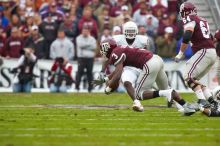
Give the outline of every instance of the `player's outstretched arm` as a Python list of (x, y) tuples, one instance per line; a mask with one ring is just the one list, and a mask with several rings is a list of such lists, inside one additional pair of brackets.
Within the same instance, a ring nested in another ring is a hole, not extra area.
[(115, 70), (114, 71), (109, 77), (110, 80), (108, 81), (108, 85), (105, 89), (105, 93), (107, 94), (111, 92), (112, 90), (112, 86), (113, 88), (114, 84), (119, 82), (121, 77), (121, 75), (123, 71), (123, 61), (124, 63), (123, 58), (116, 66)]
[(220, 113), (219, 109), (206, 108), (200, 107), (200, 111), (204, 114), (210, 117), (220, 117)]
[(108, 59), (105, 59), (102, 64), (102, 68), (100, 72), (99, 73), (98, 77), (92, 81), (92, 83), (94, 86), (101, 85), (109, 80), (107, 76), (105, 74), (105, 70), (108, 64)]

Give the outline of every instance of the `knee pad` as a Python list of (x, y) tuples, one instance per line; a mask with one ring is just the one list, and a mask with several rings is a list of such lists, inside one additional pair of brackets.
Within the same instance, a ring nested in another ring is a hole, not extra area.
[(188, 78), (185, 80), (185, 84), (193, 90), (199, 85), (203, 85), (200, 83), (198, 83), (200, 82), (193, 78)]

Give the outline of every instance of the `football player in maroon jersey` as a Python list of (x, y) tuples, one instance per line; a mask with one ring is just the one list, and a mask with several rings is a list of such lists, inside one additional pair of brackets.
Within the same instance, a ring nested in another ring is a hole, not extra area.
[(175, 59), (176, 62), (180, 62), (178, 61), (183, 58), (183, 56), (184, 52), (187, 47), (188, 44), (191, 40), (192, 46), (192, 50), (194, 55), (187, 61), (185, 69), (184, 78), (186, 83), (195, 93), (198, 99), (198, 104), (203, 107), (208, 107), (212, 106), (217, 108), (218, 103), (214, 100), (210, 91), (207, 87), (199, 82), (200, 79), (208, 72), (215, 62), (216, 58), (217, 57), (215, 48), (210, 33), (209, 26), (207, 22), (204, 18), (197, 16), (197, 10), (195, 6), (191, 3), (189, 2), (184, 2), (180, 7), (180, 13), (184, 27), (184, 31), (182, 44), (181, 45), (180, 50)]
[[(163, 96), (167, 98), (169, 102), (173, 99), (182, 106), (184, 115), (190, 115), (195, 113), (195, 109), (194, 109), (179, 96), (177, 92), (169, 87), (168, 83), (168, 79), (164, 70), (164, 64), (162, 59), (158, 55), (153, 55), (150, 51), (143, 49), (138, 48), (134, 48), (130, 49), (129, 47), (117, 46), (115, 41), (113, 39), (109, 39), (101, 42), (101, 48), (100, 53), (109, 60), (109, 64), (114, 64), (115, 68), (114, 72), (108, 77), (104, 78), (107, 82), (107, 86), (105, 89), (105, 93), (110, 93), (112, 89), (111, 86), (120, 81), (124, 66), (130, 66), (135, 67), (141, 69), (141, 71), (137, 81), (137, 85), (134, 93), (130, 95), (132, 98), (140, 100), (145, 100)], [(151, 91), (152, 86), (154, 82), (156, 82), (160, 90), (155, 91)]]

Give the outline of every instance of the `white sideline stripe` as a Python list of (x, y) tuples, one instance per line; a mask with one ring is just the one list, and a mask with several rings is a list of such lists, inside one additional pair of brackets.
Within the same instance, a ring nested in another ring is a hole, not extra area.
[[(88, 123), (90, 122), (84, 123), (86, 122), (82, 122), (78, 124), (83, 125), (97, 125), (101, 124), (106, 125), (115, 125), (115, 123), (99, 123), (101, 122), (97, 123), (98, 122), (94, 123)], [(173, 123), (168, 122), (163, 122), (157, 123), (153, 122), (155, 123), (143, 123), (141, 124), (148, 125), (160, 125), (158, 124), (169, 125)], [(134, 123), (117, 123), (117, 125), (135, 125), (135, 126), (138, 124)], [(179, 125), (180, 124), (187, 124), (184, 122), (180, 122), (178, 123), (174, 123)], [(141, 125), (140, 122), (139, 124)]]
[[(72, 117), (79, 117), (77, 118), (82, 117), (128, 117), (128, 116), (132, 118), (133, 117), (146, 117), (146, 115), (145, 114), (135, 113), (136, 114), (130, 113), (126, 113), (127, 115), (121, 113), (113, 114), (97, 115), (96, 116), (93, 112), (93, 116), (91, 113), (85, 114), (79, 113), (75, 113), (77, 114), (76, 116), (73, 112), (73, 114), (67, 116)], [(45, 116), (50, 117), (65, 117), (68, 115), (66, 114), (61, 114), (51, 113), (50, 115), (41, 113), (38, 113), (40, 114), (36, 116), (41, 116), (41, 117)], [(177, 111), (171, 112), (172, 111), (162, 112), (160, 111), (156, 112), (152, 112), (151, 110), (151, 114), (155, 114), (158, 115), (166, 113), (166, 114), (170, 114), (169, 117), (176, 117), (176, 115), (173, 115), (171, 114), (178, 113)], [(24, 118), (22, 117), (33, 117), (33, 113), (29, 114), (30, 113), (26, 113), (22, 115), (19, 115), (21, 114), (20, 112), (16, 113), (15, 112), (12, 114), (18, 114), (17, 116), (16, 115), (12, 117), (20, 117)], [(0, 112), (0, 114), (4, 114), (6, 112)]]
[(0, 108), (72, 108), (89, 109), (116, 109), (114, 108), (121, 109), (126, 109), (130, 107), (129, 105), (119, 105), (121, 104), (115, 105), (90, 105), (84, 104), (86, 105), (72, 104), (47, 104), (43, 105), (39, 104), (34, 104), (36, 105), (0, 105)]
[[(101, 121), (140, 121), (140, 119), (132, 118), (117, 118), (111, 117), (109, 118), (101, 119)], [(100, 119), (96, 118), (89, 118), (85, 119), (81, 118), (81, 119), (79, 118), (77, 119), (70, 119), (73, 121), (83, 121), (81, 120), (86, 121), (100, 121)], [(41, 116), (39, 119), (35, 117), (34, 119), (22, 117), (22, 121), (42, 121), (42, 117), (43, 117), (45, 116)], [(47, 121), (63, 121), (65, 119), (69, 119), (68, 117), (63, 119), (51, 118), (47, 119)], [(173, 118), (175, 119), (169, 119), (170, 122), (173, 121), (171, 122), (175, 121), (173, 122), (180, 121), (190, 121), (186, 119), (177, 119)], [(17, 118), (19, 117), (15, 117), (12, 119), (7, 119), (8, 121), (13, 120), (16, 118)], [(153, 116), (150, 118), (159, 117), (161, 117), (161, 115), (159, 116), (159, 115), (157, 116)], [(160, 121), (167, 121), (167, 119), (160, 119)], [(148, 122), (148, 119), (144, 120), (141, 121), (145, 122)], [(53, 117), (52, 115), (51, 117)], [(70, 117), (72, 117), (71, 115)]]
[[(60, 138), (75, 137), (96, 137), (99, 135), (91, 134), (33, 134), (27, 133), (25, 134), (0, 134), (1, 137), (9, 137), (13, 136), (18, 137), (56, 137)], [(196, 137), (201, 136), (200, 132), (199, 134), (149, 134), (145, 133), (147, 134), (138, 134), (138, 137)], [(105, 134), (104, 137), (137, 137), (137, 134), (133, 134), (129, 133), (131, 134)], [(215, 137), (220, 136), (220, 134), (203, 134), (203, 136), (211, 137)]]
[[(139, 141), (135, 144), (140, 145), (156, 145), (154, 144), (162, 145), (160, 144), (167, 145), (179, 145), (184, 144), (189, 145), (196, 144), (207, 145), (205, 144), (209, 145), (212, 143), (208, 142), (194, 141), (187, 142), (189, 141), (184, 142), (182, 141), (171, 141), (165, 140), (167, 141), (158, 141), (160, 142), (149, 141), (145, 142), (147, 141), (142, 142), (144, 141)], [(79, 141), (81, 142), (65, 142), (65, 145), (71, 145), (75, 144), (82, 145), (99, 145), (103, 143), (101, 142), (97, 142), (87, 141), (89, 142), (83, 141)], [(116, 141), (114, 142), (118, 145), (127, 145), (127, 143), (125, 142), (120, 141), (122, 142), (120, 142)], [(42, 145), (49, 144), (46, 142), (32, 142), (35, 144), (40, 145), (44, 144)], [(52, 144), (56, 145), (61, 143), (62, 146), (64, 144), (61, 142), (57, 143), (59, 142), (50, 142), (51, 146)], [(214, 144), (218, 143), (214, 141), (215, 142), (211, 142)]]
[[(109, 131), (107, 130), (114, 131), (149, 131), (153, 130), (162, 131), (220, 131), (220, 128), (86, 128), (87, 130), (102, 131)], [(63, 130), (68, 131), (74, 131), (83, 130), (80, 128), (17, 128), (15, 129), (8, 129), (6, 130), (19, 131), (37, 131), (42, 130), (51, 131), (49, 130), (55, 131), (59, 131)]]
[[(131, 105), (122, 104), (106, 105), (92, 105), (86, 104), (82, 105), (78, 104), (44, 104), (46, 105), (42, 104), (35, 104), (31, 105), (0, 105), (0, 109), (3, 108), (65, 108), (69, 109), (67, 108), (73, 109), (71, 108), (76, 109), (127, 109), (131, 108)], [(147, 105), (144, 107), (149, 108), (166, 108), (166, 106), (164, 105)]]
[[(116, 125), (114, 124), (121, 125), (127, 125), (131, 126), (132, 125), (136, 126), (138, 124), (134, 123), (110, 123), (102, 122), (104, 123), (98, 122), (92, 122), (94, 123), (88, 122), (81, 122), (77, 124), (84, 125)], [(141, 125), (169, 125), (173, 123), (167, 122), (160, 122), (154, 123), (156, 122), (152, 123), (144, 123), (146, 121), (143, 121), (143, 123), (139, 123)], [(0, 126), (5, 125), (14, 125), (14, 123), (0, 123)], [(179, 125), (185, 124), (184, 125), (187, 123), (183, 122), (179, 122), (174, 124)], [(57, 119), (51, 120), (46, 119), (48, 120), (46, 121), (54, 121), (56, 120), (57, 122)], [(37, 121), (42, 121), (42, 119), (40, 119)], [(199, 124), (197, 123), (195, 124), (193, 125), (195, 125)]]

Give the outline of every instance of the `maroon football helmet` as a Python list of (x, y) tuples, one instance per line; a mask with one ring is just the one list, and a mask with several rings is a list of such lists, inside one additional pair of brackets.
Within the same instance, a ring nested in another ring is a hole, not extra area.
[(197, 15), (197, 10), (195, 6), (193, 6), (195, 5), (190, 2), (185, 2), (181, 4), (180, 9), (180, 16), (183, 18), (185, 18), (190, 15)]
[(116, 41), (113, 39), (107, 39), (103, 41), (100, 43), (100, 52), (102, 56), (109, 58), (110, 55), (113, 49), (117, 47)]

